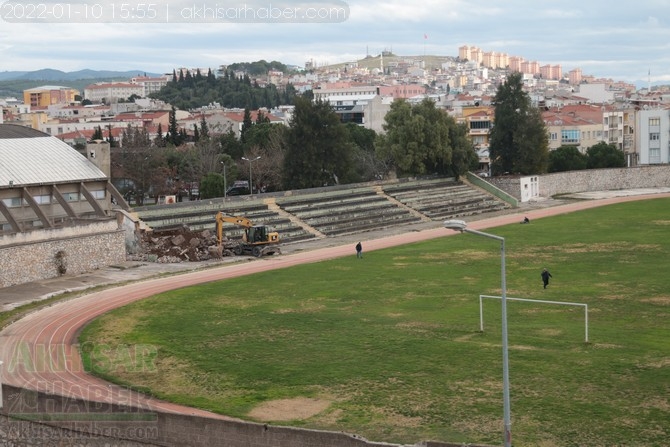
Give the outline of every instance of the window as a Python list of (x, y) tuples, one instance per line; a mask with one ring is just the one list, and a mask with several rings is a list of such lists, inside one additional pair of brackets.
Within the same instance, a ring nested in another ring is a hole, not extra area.
[(19, 197), (14, 197), (12, 198), (7, 198), (2, 200), (4, 205), (8, 207), (8, 208), (15, 207), (19, 207), (26, 204), (26, 202)]
[(650, 118), (649, 121), (649, 125), (650, 127), (655, 126), (660, 126), (660, 118), (656, 117), (658, 118)]
[(105, 190), (95, 190), (91, 191), (91, 193), (94, 198), (98, 200), (106, 198), (105, 197)]
[(63, 193), (63, 196), (66, 202), (73, 202), (78, 201), (80, 200), (79, 193), (77, 192), (70, 192), (68, 193)]
[(649, 136), (650, 141), (656, 141), (660, 140), (660, 133), (650, 133)]
[(649, 151), (649, 163), (652, 164), (657, 164), (661, 163), (661, 159), (660, 148), (650, 148)]
[(562, 143), (567, 144), (572, 144), (579, 143), (580, 139), (580, 131), (578, 130), (562, 130), (561, 133), (561, 139)]
[(40, 205), (44, 205), (49, 204), (51, 203), (52, 199), (51, 195), (38, 195), (33, 197), (36, 203)]
[(490, 121), (471, 121), (470, 124), (470, 129), (482, 129), (487, 130), (485, 129), (490, 129)]

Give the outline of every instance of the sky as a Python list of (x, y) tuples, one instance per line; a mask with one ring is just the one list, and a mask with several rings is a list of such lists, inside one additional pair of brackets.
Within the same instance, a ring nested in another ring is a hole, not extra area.
[(22, 0), (0, 0), (0, 71), (29, 71), (47, 68), (69, 71), (84, 69), (172, 73), (173, 68), (212, 68), (236, 62), (250, 62), (263, 59), (302, 67), (309, 59), (321, 65), (352, 61), (387, 50), (401, 56), (431, 55), (456, 56), (461, 45), (477, 46), (484, 51), (500, 52), (545, 64), (561, 64), (564, 73), (579, 67), (584, 74), (630, 82), (670, 83), (670, 0), (639, 0), (631, 3), (606, 0), (566, 0), (551, 2), (540, 0), (425, 0), (421, 1), (405, 0), (180, 0), (159, 2), (155, 0)]

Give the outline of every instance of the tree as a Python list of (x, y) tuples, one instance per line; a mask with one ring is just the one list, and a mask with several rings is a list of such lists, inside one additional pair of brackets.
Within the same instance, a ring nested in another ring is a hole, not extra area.
[(548, 172), (561, 172), (577, 170), (583, 170), (587, 168), (587, 158), (585, 154), (581, 153), (577, 147), (573, 146), (562, 146), (549, 153), (549, 165)]
[(268, 123), (254, 124), (247, 133), (247, 137), (244, 146), (244, 150), (250, 160), (260, 156), (261, 158), (253, 162), (253, 179), (255, 184), (260, 188), (266, 191), (275, 191), (281, 189), (282, 185), (282, 167), (284, 164), (286, 141), (287, 127), (283, 125), (272, 124)]
[(176, 147), (181, 145), (184, 141), (183, 138), (183, 134), (181, 133), (177, 123), (176, 114), (176, 110), (173, 105), (169, 114), (169, 123), (168, 132), (166, 136), (166, 142), (170, 143)]
[(96, 128), (95, 126), (94, 132), (91, 138), (92, 141), (99, 140), (104, 140), (103, 132), (102, 131), (101, 126), (97, 126)]
[(197, 124), (194, 124), (193, 127), (193, 141), (195, 142), (199, 141), (200, 137), (200, 132)]
[(479, 158), (472, 142), (468, 135), (468, 129), (466, 123), (458, 124), (454, 122), (449, 126), (449, 138), (452, 144), (452, 153), (450, 169), (451, 174), (457, 179), (464, 175), (467, 171), (473, 170), (477, 168), (479, 164)]
[(240, 139), (243, 143), (245, 142), (246, 134), (251, 128), (253, 124), (250, 111), (249, 108), (245, 108), (244, 111), (243, 120)]
[(199, 189), (200, 197), (203, 199), (218, 197), (223, 197), (225, 190), (224, 177), (220, 174), (215, 172), (211, 172), (201, 179)]
[[(477, 157), (472, 144), (467, 137), (466, 129), (458, 124), (443, 110), (437, 108), (432, 100), (427, 99), (414, 106), (404, 100), (395, 100), (386, 116), (384, 127), (386, 134), (378, 137), (376, 144), (377, 154), (381, 159), (391, 159), (398, 176), (410, 176), (430, 174), (449, 174), (458, 176), (466, 171)], [(455, 152), (457, 157), (453, 158)]]
[(377, 135), (375, 131), (358, 125), (354, 123), (347, 123), (345, 127), (349, 134), (349, 138), (354, 146), (353, 158), (356, 177), (355, 182), (369, 181), (379, 179), (388, 171), (387, 165), (378, 158), (375, 149), (375, 142)]
[(232, 129), (228, 129), (228, 131), (220, 135), (218, 139), (222, 149), (222, 153), (229, 155), (232, 159), (237, 160), (244, 156), (244, 147), (238, 139)]
[(201, 117), (200, 126), (200, 137), (203, 138), (209, 138), (209, 129), (204, 113)]
[(286, 154), (284, 160), (284, 177), (283, 182), (286, 189), (299, 189), (332, 185), (342, 183), (348, 183), (353, 171), (353, 162), (352, 158), (353, 146), (347, 138), (347, 133), (338, 116), (327, 103), (320, 101), (313, 103), (303, 98), (296, 98), (294, 111), (287, 135)]
[(546, 128), (539, 109), (531, 105), (530, 96), (523, 90), (522, 73), (512, 73), (507, 78), (505, 82), (499, 86), (494, 100), (495, 106), (494, 126), (490, 136), (490, 156), (494, 175), (505, 173), (524, 174), (522, 175), (546, 173), (548, 162), (548, 140)]
[(172, 176), (168, 168), (163, 151), (152, 146), (150, 137), (145, 128), (128, 126), (122, 133), (122, 146), (118, 148), (113, 148), (111, 153), (112, 165), (122, 167), (118, 178), (122, 179), (126, 189), (134, 194), (136, 205), (142, 205), (146, 194), (151, 193), (156, 197), (164, 191), (167, 185), (167, 179)]
[(587, 162), (587, 168), (589, 169), (625, 167), (626, 166), (624, 153), (612, 144), (608, 144), (604, 142), (600, 142), (595, 145), (590, 147), (586, 150)]
[(154, 145), (158, 147), (164, 147), (165, 145), (165, 139), (163, 135), (161, 122), (160, 124), (159, 122), (157, 129), (156, 137), (155, 137), (154, 141)]
[(270, 123), (270, 119), (264, 114), (262, 110), (259, 109), (257, 112), (257, 116), (255, 121), (255, 125), (256, 124)]
[(108, 144), (109, 142), (110, 148), (118, 147), (119, 144), (113, 136), (113, 128), (111, 124), (110, 123), (107, 127), (108, 135), (107, 140)]

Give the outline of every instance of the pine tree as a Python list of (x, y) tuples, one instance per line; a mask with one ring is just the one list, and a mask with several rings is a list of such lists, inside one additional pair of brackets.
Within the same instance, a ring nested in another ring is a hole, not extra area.
[(193, 128), (194, 126), (194, 131), (193, 140), (196, 142), (198, 142), (200, 138), (200, 133), (198, 129), (198, 125), (194, 123)]
[(159, 122), (157, 129), (157, 134), (154, 140), (154, 145), (158, 147), (164, 147), (165, 145), (165, 139), (163, 135), (161, 122), (160, 124)]
[(244, 111), (242, 127), (241, 132), (241, 140), (244, 144), (245, 140), (245, 135), (250, 129), (253, 124), (250, 111), (249, 108), (245, 108)]
[(91, 138), (92, 141), (99, 140), (104, 140), (104, 138), (102, 130), (100, 126), (97, 126), (94, 130), (94, 132)]
[(209, 136), (209, 131), (206, 119), (204, 113), (201, 117), (200, 126), (200, 130), (201, 138), (207, 139), (210, 135)]
[(537, 108), (532, 106), (530, 97), (523, 89), (522, 73), (514, 73), (509, 75), (504, 83), (500, 85), (494, 99), (495, 107), (494, 125), (490, 137), (490, 158), (493, 175), (508, 173), (527, 175), (547, 172), (548, 162), (548, 140), (546, 128), (540, 112)]
[(289, 189), (297, 189), (326, 186), (342, 183), (348, 183), (355, 172), (353, 164), (353, 155), (354, 145), (349, 139), (347, 130), (329, 104), (321, 101), (314, 103), (304, 98), (296, 98), (295, 110), (286, 139), (286, 152), (284, 160), (284, 188)]

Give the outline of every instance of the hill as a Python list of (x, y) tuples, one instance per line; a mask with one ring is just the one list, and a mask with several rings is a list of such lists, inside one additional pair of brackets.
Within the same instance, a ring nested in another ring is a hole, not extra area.
[(65, 72), (53, 69), (43, 69), (34, 71), (8, 71), (0, 72), (0, 98), (7, 97), (22, 97), (24, 90), (48, 84), (55, 84), (77, 89), (83, 93), (83, 89), (88, 85), (97, 82), (125, 81), (132, 77), (139, 75), (145, 75), (155, 77), (162, 74), (150, 73), (140, 70), (118, 71), (104, 71), (87, 69), (70, 72)]
[(8, 71), (0, 72), (0, 81), (11, 81), (15, 80), (34, 81), (47, 81), (51, 82), (56, 81), (94, 80), (101, 79), (127, 79), (131, 77), (139, 75), (160, 76), (160, 74), (152, 73), (148, 73), (142, 70), (116, 71), (94, 70), (86, 69), (70, 72), (46, 68), (34, 71)]

